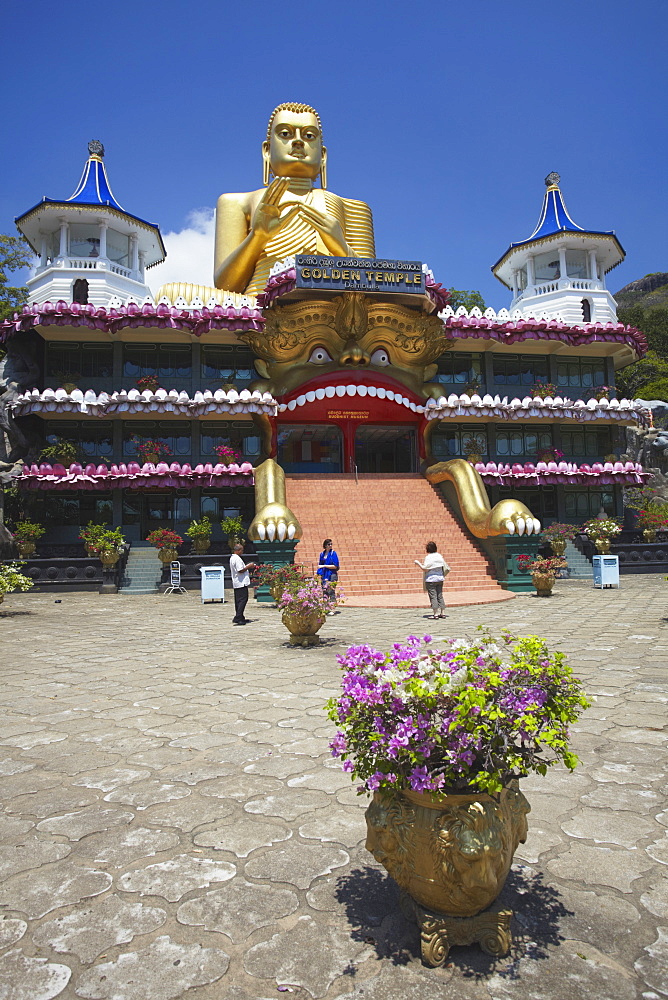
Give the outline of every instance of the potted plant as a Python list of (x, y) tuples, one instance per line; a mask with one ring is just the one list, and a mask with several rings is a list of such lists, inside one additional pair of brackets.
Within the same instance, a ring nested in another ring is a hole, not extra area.
[(194, 519), (184, 533), (192, 540), (194, 553), (202, 554), (209, 549), (211, 542), (212, 524), (208, 516), (204, 516), (198, 521)]
[(107, 530), (105, 526), (95, 524), (90, 520), (88, 525), (80, 530), (80, 538), (83, 542), (86, 551), (89, 556), (97, 556), (99, 547), (98, 542), (98, 538)]
[(142, 392), (146, 390), (153, 392), (159, 387), (159, 381), (157, 375), (146, 375), (136, 380), (136, 386)]
[(656, 542), (656, 532), (668, 528), (668, 503), (655, 487), (647, 486), (626, 489), (624, 499), (625, 506), (637, 512), (637, 525), (642, 531), (644, 539), (648, 543)]
[(271, 564), (263, 564), (258, 571), (258, 584), (268, 586), (269, 592), (277, 603), (286, 590), (291, 592), (295, 591), (309, 579), (302, 568), (291, 564), (276, 567)]
[(533, 385), (531, 391), (534, 398), (538, 398), (545, 399), (549, 397), (554, 398), (561, 395), (558, 385), (551, 383), (538, 382)]
[(121, 529), (109, 529), (103, 527), (101, 531), (96, 534), (93, 546), (96, 553), (105, 568), (109, 568), (115, 565), (118, 561), (123, 550), (125, 539)]
[(663, 531), (668, 527), (668, 505), (664, 503), (663, 507), (667, 509), (662, 510), (659, 506), (641, 511), (638, 516), (637, 523), (642, 530), (644, 541), (650, 544), (656, 542), (657, 531)]
[(486, 443), (483, 436), (473, 433), (463, 440), (463, 449), (467, 459), (470, 463), (474, 464), (482, 462), (482, 456), (486, 449)]
[(555, 522), (543, 530), (544, 537), (550, 544), (553, 555), (559, 557), (564, 555), (567, 541), (572, 541), (575, 537), (577, 533), (577, 528), (570, 524)]
[(551, 446), (540, 449), (537, 453), (537, 460), (544, 463), (557, 462), (564, 458), (564, 452), (552, 446)]
[(23, 565), (21, 562), (10, 562), (8, 563), (0, 563), (0, 604), (4, 599), (4, 594), (16, 591), (26, 591), (34, 586), (34, 581), (19, 571)]
[(73, 372), (55, 371), (53, 376), (60, 384), (60, 385), (66, 392), (70, 393), (78, 387), (78, 384), (81, 378), (81, 374), (78, 372)]
[(46, 529), (38, 523), (25, 519), (16, 522), (14, 536), (20, 556), (25, 557), (31, 555), (35, 552), (36, 547), (35, 543), (45, 532)]
[(171, 447), (165, 441), (158, 439), (145, 439), (133, 438), (133, 443), (135, 443), (137, 448), (137, 452), (143, 463), (150, 463), (155, 465), (161, 457), (168, 457), (172, 455)]
[(285, 589), (278, 601), (278, 608), (283, 612), (282, 621), (290, 633), (290, 644), (295, 645), (307, 646), (316, 645), (321, 641), (317, 633), (324, 623), (326, 616), (337, 604), (336, 598), (324, 592), (319, 580), (311, 578), (301, 581), (290, 588)]
[(572, 771), (579, 761), (569, 749), (569, 727), (589, 704), (563, 653), (550, 651), (545, 640), (535, 636), (515, 638), (506, 632), (498, 642), (483, 628), (478, 639), (449, 639), (437, 645), (430, 636), (409, 637), (386, 653), (366, 645), (354, 645), (338, 658), (343, 674), (341, 695), (327, 702), (328, 716), (339, 727), (329, 747), (357, 783), (359, 792), (374, 793), (366, 814), (368, 833), (366, 847), (403, 889), (405, 907), (421, 926), (423, 959), (430, 965), (442, 965), (448, 956), (448, 932), (457, 933), (457, 944), (478, 942), (492, 954), (505, 954), (510, 946), (509, 911), (480, 913), (497, 897), (507, 876), (516, 846), (526, 837), (529, 806), (518, 786), (519, 778), (561, 762)]
[(530, 572), (538, 597), (550, 597), (556, 578), (557, 571), (567, 567), (567, 561), (560, 556), (547, 558), (536, 558), (526, 555), (520, 555), (517, 559), (523, 572)]
[(170, 529), (161, 528), (150, 532), (146, 539), (149, 543), (158, 549), (158, 556), (163, 564), (167, 564), (177, 558), (177, 548), (183, 543), (183, 538), (175, 532)]
[(241, 515), (225, 517), (221, 521), (221, 528), (223, 535), (227, 537), (228, 543), (230, 550), (234, 549), (234, 545), (243, 541), (243, 524)]
[(610, 552), (611, 540), (622, 531), (621, 522), (616, 518), (607, 516), (604, 518), (595, 518), (586, 522), (581, 528), (584, 532), (594, 543), (598, 552), (602, 554), (606, 554)]
[(239, 464), (242, 458), (241, 453), (234, 447), (226, 445), (219, 445), (214, 448), (214, 452), (221, 460), (225, 465), (235, 464)]
[(72, 441), (57, 436), (54, 443), (45, 447), (40, 454), (40, 459), (44, 459), (50, 463), (58, 463), (66, 466), (71, 464), (77, 460), (78, 453), (76, 444)]

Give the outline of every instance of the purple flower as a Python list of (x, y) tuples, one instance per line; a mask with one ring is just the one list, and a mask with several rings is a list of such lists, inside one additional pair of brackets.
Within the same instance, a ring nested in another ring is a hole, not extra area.
[(415, 791), (420, 791), (430, 790), (432, 787), (432, 782), (425, 766), (421, 766), (414, 768), (409, 777), (410, 787)]
[(329, 745), (332, 756), (337, 757), (347, 749), (347, 742), (343, 734), (337, 733), (330, 743)]

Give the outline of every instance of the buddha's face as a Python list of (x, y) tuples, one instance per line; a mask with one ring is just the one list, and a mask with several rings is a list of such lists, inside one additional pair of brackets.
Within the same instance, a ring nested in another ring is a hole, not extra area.
[(276, 177), (302, 177), (314, 179), (319, 175), (326, 151), (322, 144), (321, 134), (315, 115), (309, 112), (295, 112), (288, 110), (280, 110), (272, 123), (270, 142), (263, 142), (263, 158), (269, 159), (272, 171)]

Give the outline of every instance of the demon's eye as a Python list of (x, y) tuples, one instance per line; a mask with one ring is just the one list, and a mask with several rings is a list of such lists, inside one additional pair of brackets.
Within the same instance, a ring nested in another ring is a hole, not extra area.
[(370, 360), (371, 364), (379, 366), (388, 366), (390, 363), (388, 352), (382, 348), (377, 348), (372, 354)]
[(333, 360), (327, 350), (323, 347), (316, 347), (312, 352), (309, 358), (309, 362), (315, 364), (325, 364)]

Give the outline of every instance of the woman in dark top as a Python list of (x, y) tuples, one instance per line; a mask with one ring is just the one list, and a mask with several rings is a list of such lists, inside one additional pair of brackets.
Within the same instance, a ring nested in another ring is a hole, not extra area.
[(323, 589), (324, 592), (333, 596), (335, 589), (334, 585), (338, 580), (339, 560), (337, 554), (333, 549), (331, 539), (325, 539), (323, 542), (323, 550), (320, 555), (317, 575), (320, 576)]

